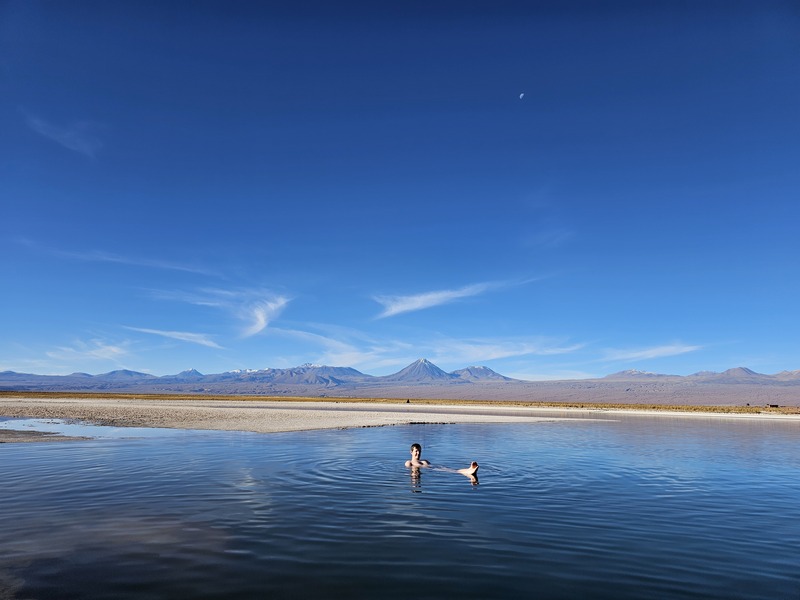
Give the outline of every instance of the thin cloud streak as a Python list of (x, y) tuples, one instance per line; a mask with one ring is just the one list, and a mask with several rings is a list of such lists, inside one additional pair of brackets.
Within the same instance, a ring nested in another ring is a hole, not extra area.
[(610, 349), (605, 352), (604, 360), (611, 361), (622, 361), (626, 362), (639, 360), (660, 358), (678, 355), (696, 351), (702, 349), (704, 346), (696, 345), (672, 344), (643, 349), (629, 350)]
[(216, 273), (203, 268), (157, 259), (150, 259), (124, 256), (100, 250), (88, 251), (68, 251), (45, 246), (33, 240), (21, 237), (14, 239), (16, 243), (59, 258), (77, 261), (107, 263), (166, 270), (179, 271), (209, 276), (220, 276)]
[(555, 340), (541, 338), (533, 341), (501, 340), (450, 340), (443, 343), (439, 342), (430, 354), (434, 357), (434, 361), (446, 361), (452, 363), (458, 363), (465, 362), (471, 365), (477, 363), (507, 358), (526, 356), (553, 356), (573, 353), (584, 348), (585, 344), (579, 343), (568, 345), (564, 345)]
[(172, 331), (166, 331), (153, 329), (133, 327), (126, 326), (125, 328), (130, 330), (187, 342), (213, 348), (222, 349), (223, 347), (219, 345), (208, 337), (208, 335), (188, 332)]
[(400, 296), (387, 296), (381, 295), (373, 296), (373, 299), (385, 308), (376, 318), (384, 318), (408, 312), (421, 310), (449, 303), (456, 300), (481, 294), (496, 286), (487, 283), (469, 285), (455, 290), (444, 290), (428, 292), (414, 295)]
[(109, 344), (99, 339), (92, 339), (88, 343), (80, 340), (76, 341), (74, 347), (57, 347), (56, 350), (46, 352), (45, 355), (52, 359), (69, 361), (84, 360), (110, 360), (115, 362), (129, 353), (124, 346)]
[(102, 251), (84, 252), (86, 253), (58, 251), (56, 253), (62, 257), (89, 262), (99, 262), (121, 264), (131, 266), (178, 271), (204, 275), (215, 275), (215, 273), (205, 269), (171, 262), (157, 259), (147, 259), (122, 256)]
[(542, 277), (530, 277), (532, 278), (478, 283), (451, 290), (440, 290), (410, 295), (374, 295), (373, 299), (385, 308), (376, 318), (380, 319), (408, 312), (418, 311), (453, 302), (464, 298), (476, 296), (494, 290), (525, 285), (542, 279)]
[(103, 142), (92, 132), (98, 129), (98, 125), (88, 121), (75, 122), (65, 127), (54, 125), (37, 116), (27, 113), (23, 111), (25, 115), (27, 124), (33, 131), (67, 149), (91, 158), (95, 157), (96, 153), (102, 148)]

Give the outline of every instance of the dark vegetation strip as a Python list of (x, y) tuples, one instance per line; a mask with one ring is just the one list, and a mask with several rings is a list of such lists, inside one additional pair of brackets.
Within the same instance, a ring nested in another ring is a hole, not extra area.
[(541, 401), (530, 402), (520, 401), (488, 400), (418, 399), (390, 398), (376, 398), (279, 396), (192, 394), (161, 394), (74, 392), (16, 391), (0, 390), (0, 398), (85, 399), (107, 400), (178, 401), (259, 401), (282, 402), (357, 403), (393, 404), (404, 403), (433, 406), (441, 405), (462, 406), (520, 407), (525, 408), (604, 410), (641, 410), (667, 412), (721, 413), (744, 414), (800, 414), (800, 407), (791, 406), (707, 405), (685, 405), (620, 403)]

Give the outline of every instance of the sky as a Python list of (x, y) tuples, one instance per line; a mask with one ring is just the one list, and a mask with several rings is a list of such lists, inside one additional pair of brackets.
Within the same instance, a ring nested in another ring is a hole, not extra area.
[(420, 357), (448, 371), (481, 364), (510, 377), (535, 380), (589, 378), (629, 369), (684, 375), (744, 366), (765, 374), (800, 368), (800, 7), (790, 1), (458, 2), (113, 2), (5, 0), (0, 9), (0, 369), (39, 374), (101, 373), (124, 368), (163, 376), (194, 368), (204, 373), (317, 364), (352, 367), (372, 375), (392, 374)]

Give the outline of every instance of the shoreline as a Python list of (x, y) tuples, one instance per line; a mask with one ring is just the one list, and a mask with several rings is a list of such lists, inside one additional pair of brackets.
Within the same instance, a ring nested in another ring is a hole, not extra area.
[[(400, 402), (396, 400), (376, 399), (369, 401), (361, 399), (276, 398), (152, 397), (113, 394), (92, 396), (77, 394), (5, 393), (0, 396), (0, 417), (11, 418), (60, 419), (120, 427), (145, 427), (273, 433), (338, 428), (350, 428), (418, 424), (523, 423), (569, 420), (608, 420), (614, 417), (658, 417), (800, 421), (800, 414), (741, 407), (714, 407), (702, 406), (658, 408), (598, 404), (594, 405), (566, 406), (560, 404), (542, 405), (538, 403), (498, 402), (428, 401)], [(63, 436), (23, 435), (35, 433), (3, 428), (0, 432), (0, 442), (65, 440)]]

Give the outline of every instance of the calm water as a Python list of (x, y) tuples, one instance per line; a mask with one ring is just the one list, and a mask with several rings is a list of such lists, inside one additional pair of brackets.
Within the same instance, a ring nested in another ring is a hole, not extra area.
[[(0, 597), (39, 599), (360, 597), (365, 598), (715, 598), (800, 599), (800, 424), (631, 417), (620, 421), (573, 421), (520, 425), (425, 425), (269, 435), (206, 432), (150, 431), (150, 437), (120, 439), (119, 431), (100, 430), (109, 438), (69, 443), (11, 444), (0, 446)], [(423, 455), (437, 465), (463, 467), (474, 457), (481, 465), (479, 486), (459, 474), (427, 469), (415, 480), (402, 465), (414, 440), (424, 444)]]

